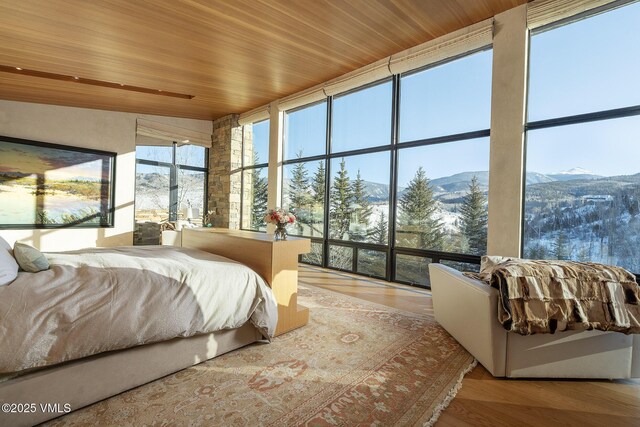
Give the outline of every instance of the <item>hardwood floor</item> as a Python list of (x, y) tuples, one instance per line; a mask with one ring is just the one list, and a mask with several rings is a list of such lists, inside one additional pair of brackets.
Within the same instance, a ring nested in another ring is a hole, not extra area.
[[(640, 380), (591, 381), (585, 380), (520, 380), (495, 378), (479, 365), (465, 377), (461, 390), (439, 419), (437, 426), (605, 426), (640, 426)], [(300, 284), (316, 286), (373, 302), (416, 313), (433, 315), (430, 291), (301, 264), (299, 280)]]

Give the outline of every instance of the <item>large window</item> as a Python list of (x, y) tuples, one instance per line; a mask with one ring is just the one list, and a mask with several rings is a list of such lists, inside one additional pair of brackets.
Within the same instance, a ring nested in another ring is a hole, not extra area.
[(640, 273), (640, 168), (637, 163), (640, 147), (636, 138), (640, 130), (640, 81), (636, 75), (640, 65), (640, 36), (637, 25), (640, 20), (640, 3), (635, 3), (559, 27), (541, 29), (532, 34), (530, 46), (530, 72), (527, 135), (526, 179), (523, 250), (524, 257), (602, 262), (622, 266), (636, 273)]
[(136, 151), (136, 182), (135, 215), (136, 224), (148, 222), (157, 223), (183, 221), (192, 223), (196, 225), (202, 225), (206, 195), (208, 152), (207, 148), (190, 145), (179, 145), (175, 143), (169, 146), (137, 146)]
[(402, 76), (400, 80), (399, 139), (397, 154), (397, 177), (395, 183), (395, 280), (424, 285), (429, 285), (427, 266), (429, 262), (442, 262), (466, 270), (478, 269), (479, 256), (486, 254), (487, 234), (487, 201), (489, 169), (489, 144), (492, 50), (485, 50), (421, 71)]
[(325, 101), (285, 113), (284, 144), (283, 205), (297, 213), (299, 223), (291, 233), (312, 238), (312, 253), (303, 257), (303, 261), (351, 272), (424, 286), (429, 286), (427, 263), (444, 261), (463, 269), (477, 269), (479, 258), (486, 250), (491, 80), (492, 50), (484, 50), (421, 71), (399, 76), (329, 98)]
[(242, 190), (241, 207), (241, 229), (266, 232), (266, 225), (264, 218), (267, 209), (268, 179), (269, 137), (269, 119), (243, 126), (242, 159), (242, 166), (240, 171), (232, 171), (232, 174), (241, 173), (241, 186)]
[(486, 254), (487, 234), (487, 205), (489, 150), (489, 137), (469, 139), (447, 143), (426, 145), (398, 150), (398, 189), (395, 242), (398, 247), (476, 255)]

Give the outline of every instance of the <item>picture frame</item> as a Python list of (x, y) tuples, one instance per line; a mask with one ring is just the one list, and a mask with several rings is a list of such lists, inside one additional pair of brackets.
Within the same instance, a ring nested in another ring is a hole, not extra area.
[(10, 137), (0, 136), (0, 229), (98, 228), (110, 228), (114, 227), (116, 153)]

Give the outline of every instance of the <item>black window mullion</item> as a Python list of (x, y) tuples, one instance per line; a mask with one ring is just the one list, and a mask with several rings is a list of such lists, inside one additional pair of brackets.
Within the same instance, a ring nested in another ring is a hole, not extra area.
[(621, 108), (606, 110), (595, 112), (562, 117), (558, 118), (541, 120), (527, 123), (525, 128), (527, 131), (532, 130), (543, 129), (560, 126), (586, 123), (590, 122), (629, 117), (640, 115), (640, 105)]
[(482, 130), (441, 136), (418, 140), (403, 142), (397, 142), (398, 148), (410, 148), (428, 145), (438, 144), (452, 142), (489, 137), (490, 135), (490, 129), (486, 129)]
[(136, 163), (152, 166), (168, 167), (172, 167), (172, 163), (163, 162), (150, 160), (140, 159), (136, 159)]
[(387, 231), (388, 235), (387, 266), (386, 277), (391, 281), (395, 280), (395, 263), (394, 259), (395, 237), (395, 226), (397, 211), (397, 172), (398, 153), (397, 146), (399, 129), (400, 83), (399, 75), (394, 77), (392, 112), (392, 134), (391, 136), (392, 150), (390, 157), (389, 207), (388, 214), (388, 224)]
[(175, 165), (178, 169), (185, 170), (186, 170), (198, 172), (207, 172), (207, 169), (205, 168), (192, 166), (177, 164)]
[(177, 172), (177, 168), (175, 165), (171, 165), (170, 170), (169, 209), (169, 221), (173, 222), (177, 221), (178, 217), (178, 191)]
[(205, 147), (205, 170), (203, 196), (204, 197), (203, 202), (203, 214), (202, 212), (203, 224), (201, 225), (205, 226), (204, 221), (205, 215), (208, 215), (208, 198), (209, 176), (208, 172), (209, 168), (209, 149)]
[(326, 138), (326, 149), (324, 158), (325, 166), (325, 185), (324, 204), (323, 239), (323, 267), (329, 267), (329, 239), (330, 195), (331, 162), (328, 156), (331, 151), (332, 112), (333, 101), (331, 97), (327, 97), (327, 102)]
[(353, 246), (352, 249), (352, 272), (357, 272), (358, 259), (359, 253), (359, 249), (357, 246)]

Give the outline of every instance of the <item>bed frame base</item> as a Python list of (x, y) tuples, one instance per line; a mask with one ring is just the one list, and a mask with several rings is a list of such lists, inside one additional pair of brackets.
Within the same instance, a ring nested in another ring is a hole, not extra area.
[(0, 403), (35, 404), (37, 410), (32, 413), (10, 413), (0, 412), (0, 425), (15, 426), (31, 426), (64, 415), (64, 412), (43, 412), (40, 405), (51, 404), (63, 411), (66, 403), (75, 410), (194, 365), (262, 339), (261, 335), (249, 322), (238, 329), (227, 330), (186, 338), (178, 338), (168, 341), (135, 347), (129, 349), (105, 353), (40, 370), (0, 383)]

